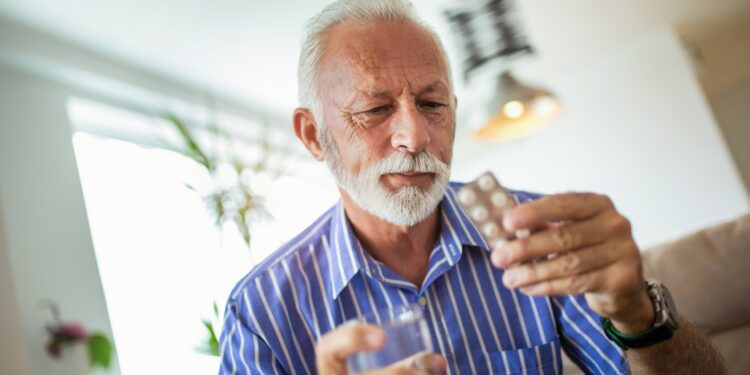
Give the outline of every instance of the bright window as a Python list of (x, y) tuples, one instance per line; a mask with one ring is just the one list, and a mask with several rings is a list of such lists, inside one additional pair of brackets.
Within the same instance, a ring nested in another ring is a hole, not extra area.
[[(258, 262), (309, 224), (338, 198), (337, 192), (323, 165), (309, 160), (295, 163), (292, 175), (285, 175), (260, 187), (273, 220), (255, 225), (252, 230), (252, 249), (248, 251), (237, 232), (230, 230), (221, 233), (214, 225), (210, 214), (198, 194), (185, 186), (186, 182), (197, 186), (206, 182), (207, 174), (191, 160), (175, 152), (140, 145), (126, 140), (104, 137), (81, 131), (75, 133), (73, 140), (94, 245), (121, 368), (123, 374), (215, 374), (219, 363), (217, 358), (197, 353), (195, 348), (207, 334), (200, 320), (211, 317), (211, 304), (216, 299), (221, 310), (233, 285)], [(98, 122), (98, 126), (127, 122), (140, 126), (153, 126), (153, 120), (129, 112), (76, 101), (71, 107), (71, 118), (74, 123)]]

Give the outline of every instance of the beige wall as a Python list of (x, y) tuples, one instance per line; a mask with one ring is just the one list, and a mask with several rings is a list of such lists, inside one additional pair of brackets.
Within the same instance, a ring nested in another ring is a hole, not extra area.
[[(743, 178), (746, 187), (750, 188), (750, 76), (743, 81), (739, 82), (720, 92), (714, 95), (710, 99), (715, 117), (722, 130), (726, 142), (729, 147), (735, 162)], [(748, 40), (748, 50), (750, 50), (750, 37)]]
[[(4, 282), (1, 297), (3, 302), (2, 325), (12, 327), (20, 337), (14, 337), (13, 356), (5, 366), (37, 374), (79, 375), (85, 370), (68, 367), (67, 363), (58, 363), (48, 358), (44, 351), (44, 327), (49, 321), (49, 312), (40, 310), (39, 301), (52, 298), (59, 304), (64, 319), (84, 322), (91, 330), (102, 331), (112, 337), (106, 305), (90, 236), (71, 138), (72, 131), (67, 119), (66, 107), (67, 93), (51, 84), (25, 75), (0, 63), (0, 219), (2, 238), (3, 269), (10, 268), (11, 272), (2, 272), (2, 279), (12, 278), (8, 284)], [(120, 373), (116, 358), (113, 369), (108, 374)], [(2, 374), (17, 374), (3, 368)]]
[(740, 13), (727, 18), (723, 23), (699, 32), (684, 31), (682, 37), (693, 49), (693, 60), (702, 86), (723, 136), (747, 188), (750, 189), (750, 13)]
[[(10, 264), (10, 259), (7, 252), (6, 238), (4, 232), (4, 225), (2, 216), (0, 216), (0, 333), (0, 374), (28, 375), (30, 372), (28, 358), (23, 344), (20, 323), (19, 307), (16, 296), (15, 285), (12, 275), (13, 271)], [(0, 213), (2, 209), (0, 206)]]
[(453, 172), (456, 179), (467, 180), (486, 170), (491, 170), (510, 187), (548, 193), (568, 191), (592, 191), (610, 195), (617, 206), (632, 222), (636, 239), (643, 248), (675, 238), (701, 228), (737, 217), (750, 209), (747, 191), (728, 150), (695, 73), (678, 37), (671, 29), (658, 29), (641, 39), (620, 46), (615, 52), (604, 54), (594, 61), (582, 62), (578, 70), (546, 79), (539, 79), (565, 102), (565, 111), (560, 118), (537, 135), (508, 144), (480, 144), (459, 139), (455, 151)]

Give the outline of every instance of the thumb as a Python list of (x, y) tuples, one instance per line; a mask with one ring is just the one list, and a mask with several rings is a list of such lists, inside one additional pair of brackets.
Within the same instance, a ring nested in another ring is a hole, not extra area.
[(436, 375), (445, 374), (447, 367), (447, 361), (440, 355), (425, 351), (423, 351), (406, 358), (395, 363), (388, 368), (402, 368), (418, 370), (422, 373), (430, 375)]
[(416, 358), (415, 357), (414, 367), (427, 373), (427, 374), (434, 375), (444, 374), (447, 369), (447, 362), (441, 355), (437, 354), (430, 353)]
[(346, 366), (346, 361), (349, 356), (359, 352), (378, 350), (384, 346), (386, 339), (384, 331), (380, 328), (375, 326), (358, 323), (346, 324), (322, 336), (316, 346), (316, 364), (318, 369), (318, 373), (322, 375), (344, 375), (347, 373)]

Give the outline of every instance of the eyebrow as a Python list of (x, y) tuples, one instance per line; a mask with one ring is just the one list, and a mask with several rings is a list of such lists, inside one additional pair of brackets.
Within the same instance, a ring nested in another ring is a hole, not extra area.
[[(434, 82), (424, 87), (415, 94), (418, 96), (438, 91), (439, 86), (445, 86), (444, 82), (438, 81), (434, 81)], [(370, 97), (377, 98), (386, 98), (392, 96), (391, 91), (387, 90), (382, 90), (380, 91), (369, 92), (367, 93)]]

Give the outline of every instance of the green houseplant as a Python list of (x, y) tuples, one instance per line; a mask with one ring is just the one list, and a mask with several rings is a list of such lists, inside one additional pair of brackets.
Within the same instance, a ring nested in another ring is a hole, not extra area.
[[(162, 117), (176, 134), (177, 141), (163, 141), (164, 148), (174, 151), (189, 158), (202, 167), (214, 183), (210, 191), (200, 191), (188, 182), (186, 187), (200, 194), (217, 227), (222, 231), (230, 224), (239, 232), (247, 248), (251, 245), (251, 230), (253, 222), (272, 218), (263, 204), (263, 198), (254, 193), (250, 185), (253, 177), (260, 173), (270, 173), (272, 179), (278, 177), (282, 172), (269, 170), (267, 163), (271, 154), (281, 152), (272, 146), (266, 133), (254, 144), (261, 149), (256, 158), (248, 161), (233, 147), (225, 148), (219, 147), (220, 144), (232, 143), (232, 136), (214, 124), (199, 129), (189, 126), (186, 121), (173, 113), (167, 111)], [(220, 328), (219, 308), (214, 300), (212, 312), (214, 317), (201, 321), (206, 331), (206, 337), (196, 348), (196, 352), (219, 357), (219, 348), (218, 335)]]

